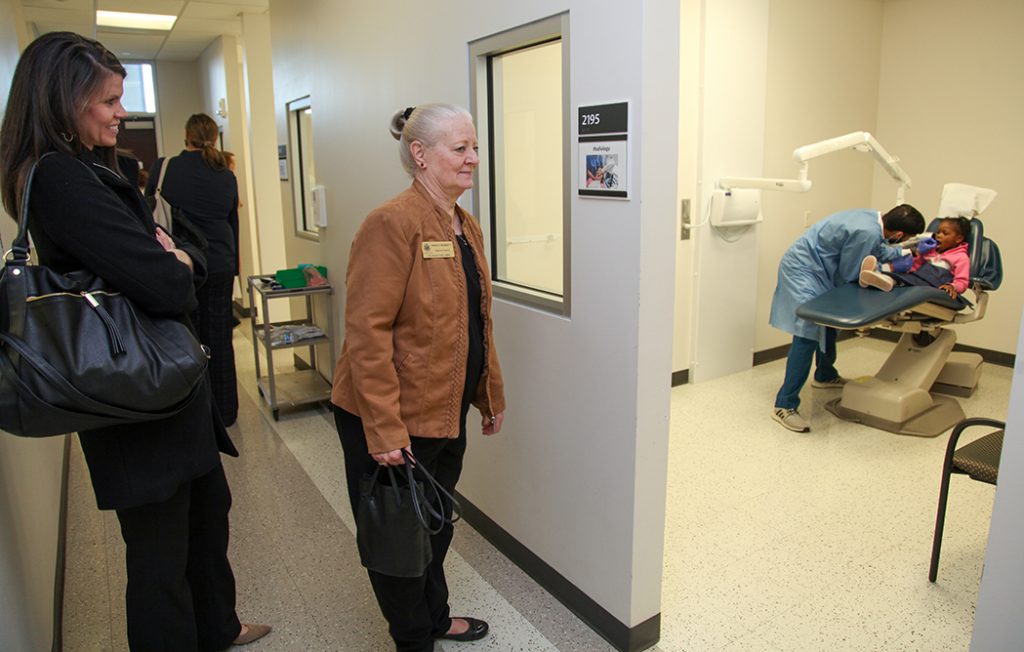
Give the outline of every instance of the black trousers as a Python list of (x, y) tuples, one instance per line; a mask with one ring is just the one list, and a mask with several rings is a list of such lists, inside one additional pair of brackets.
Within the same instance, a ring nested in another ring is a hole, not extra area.
[(214, 402), (225, 426), (230, 426), (237, 420), (238, 404), (235, 362), (232, 340), (233, 327), (232, 296), (234, 276), (229, 274), (211, 274), (197, 293), (198, 306), (196, 322), (200, 342), (210, 348), (211, 356), (208, 369)]
[[(449, 594), (443, 566), (454, 532), (452, 524), (445, 524), (439, 533), (431, 537), (433, 559), (423, 576), (412, 578), (392, 577), (368, 570), (369, 578), (382, 613), (387, 621), (398, 652), (431, 652), (434, 648), (434, 639), (447, 632), (451, 624), (448, 601)], [(464, 405), (459, 438), (453, 439), (411, 437), (411, 448), (418, 463), (424, 466), (446, 490), (452, 493), (461, 474), (466, 444), (465, 416), (468, 405)], [(362, 422), (359, 417), (334, 406), (335, 419), (344, 452), (347, 483), (353, 514), (357, 511), (359, 499), (359, 482), (364, 474), (372, 473), (378, 465), (369, 454)], [(450, 505), (445, 505), (447, 512), (450, 517)]]
[(116, 511), (126, 546), (127, 578), (126, 607), (129, 648), (134, 652), (160, 652), (211, 651), (227, 649), (240, 632), (242, 627), (235, 613), (235, 580), (227, 557), (231, 496), (222, 465), (218, 464), (210, 473), (182, 485), (171, 498), (162, 502)]

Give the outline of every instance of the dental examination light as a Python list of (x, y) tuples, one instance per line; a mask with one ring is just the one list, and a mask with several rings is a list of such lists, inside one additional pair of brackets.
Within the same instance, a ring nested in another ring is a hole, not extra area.
[(869, 132), (854, 132), (800, 147), (793, 151), (793, 158), (801, 165), (797, 179), (730, 177), (719, 178), (712, 195), (709, 210), (709, 220), (712, 226), (725, 227), (749, 226), (763, 220), (760, 214), (760, 191), (765, 190), (792, 192), (808, 192), (813, 184), (808, 178), (808, 162), (815, 158), (836, 152), (851, 149), (872, 154), (875, 159), (899, 185), (897, 192), (897, 204), (904, 203), (906, 189), (912, 186), (910, 177), (900, 166), (897, 158), (889, 154)]

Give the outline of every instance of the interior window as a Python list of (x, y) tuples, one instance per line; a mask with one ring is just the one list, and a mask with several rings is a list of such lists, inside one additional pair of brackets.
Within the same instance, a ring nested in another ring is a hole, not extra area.
[(290, 167), (296, 225), (296, 233), (318, 239), (319, 229), (315, 214), (313, 193), (316, 186), (316, 173), (313, 152), (312, 129), (312, 110), (309, 96), (287, 103), (290, 138), (291, 158)]
[(477, 64), (474, 87), (474, 111), (481, 143), (481, 165), (474, 209), (488, 233), (495, 294), (564, 314), (568, 314), (568, 162), (566, 93), (567, 83), (565, 17), (555, 17), (476, 42), (470, 46)]

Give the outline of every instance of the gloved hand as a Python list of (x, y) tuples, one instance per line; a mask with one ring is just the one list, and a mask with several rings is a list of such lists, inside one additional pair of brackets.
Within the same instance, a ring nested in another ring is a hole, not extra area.
[(905, 273), (909, 271), (913, 263), (913, 256), (909, 255), (905, 255), (896, 259), (891, 262), (892, 271), (898, 273)]
[(924, 255), (934, 250), (938, 244), (936, 240), (930, 236), (919, 241), (917, 245), (917, 251), (918, 255)]

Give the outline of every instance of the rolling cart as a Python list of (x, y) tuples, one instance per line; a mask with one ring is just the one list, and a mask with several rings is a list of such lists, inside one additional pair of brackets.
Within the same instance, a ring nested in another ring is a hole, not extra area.
[[(276, 283), (273, 275), (254, 275), (247, 278), (248, 294), (250, 303), (256, 378), (259, 393), (268, 403), (274, 419), (278, 420), (280, 407), (292, 407), (330, 399), (331, 384), (321, 376), (321, 368), (324, 363), (317, 356), (316, 345), (329, 344), (330, 358), (326, 363), (329, 367), (334, 364), (335, 356), (333, 339), (333, 288), (329, 285), (310, 287), (286, 288)], [(279, 373), (274, 371), (273, 356), (276, 350), (308, 347), (311, 368), (287, 373)], [(301, 319), (279, 322), (269, 322), (269, 302), (274, 299), (289, 299), (298, 297), (305, 297), (306, 316)], [(313, 308), (316, 299), (326, 301), (326, 330), (315, 323)], [(311, 337), (294, 337), (299, 332), (313, 330), (305, 327), (317, 327), (321, 332)], [(262, 346), (267, 363), (266, 376), (261, 373), (260, 352)], [(258, 295), (260, 311), (256, 310)], [(263, 322), (257, 321), (261, 314)]]

